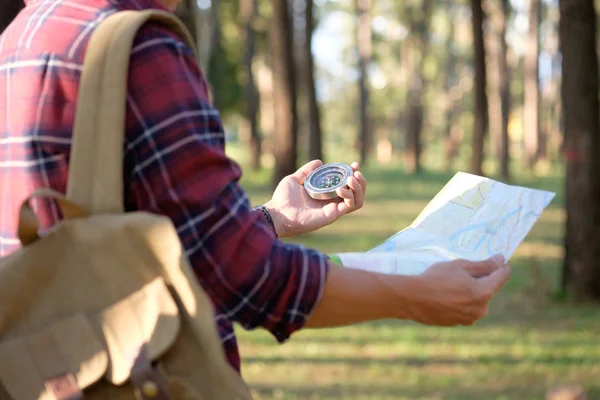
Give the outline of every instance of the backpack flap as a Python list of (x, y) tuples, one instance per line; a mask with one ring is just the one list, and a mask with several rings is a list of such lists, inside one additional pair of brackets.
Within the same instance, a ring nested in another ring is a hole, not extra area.
[(177, 306), (174, 301), (162, 278), (158, 277), (138, 291), (115, 304), (99, 312), (95, 317), (96, 323), (106, 343), (109, 357), (109, 364), (106, 377), (113, 384), (120, 385), (126, 382), (130, 377), (136, 363), (148, 361), (146, 367), (150, 367), (149, 363), (156, 360), (173, 345), (180, 330), (180, 321)]
[[(160, 260), (156, 258), (146, 236), (156, 239), (177, 235), (168, 219), (145, 213), (84, 217), (61, 221), (42, 238), (36, 236), (20, 250), (0, 261), (0, 381), (13, 399), (54, 399), (52, 384), (82, 391), (104, 376), (111, 384), (120, 385), (129, 380), (136, 386), (136, 377), (142, 376), (160, 384), (151, 371), (151, 362), (156, 360), (173, 345), (180, 332), (179, 309), (161, 274)], [(70, 202), (55, 191), (41, 190), (31, 196), (49, 196), (59, 200), (60, 206)], [(34, 213), (30, 221), (32, 226), (38, 226)], [(28, 206), (27, 199), (22, 205), (25, 210)]]
[(59, 391), (78, 393), (104, 377), (113, 384), (118, 385), (131, 381), (135, 384), (135, 373), (148, 376), (145, 380), (152, 380), (160, 386), (159, 377), (152, 373), (151, 362), (156, 360), (173, 345), (180, 331), (180, 321), (177, 307), (162, 278), (158, 277), (138, 291), (99, 312), (86, 317), (82, 312), (60, 320), (38, 331), (19, 335), (0, 342), (0, 381), (12, 399), (33, 399), (48, 400), (62, 397), (57, 395)]
[(0, 341), (0, 359), (5, 361), (0, 364), (0, 379), (5, 389), (13, 399), (45, 399), (66, 398), (65, 394), (74, 394), (98, 381), (106, 373), (108, 365), (108, 354), (94, 330), (90, 321), (82, 314), (77, 314), (70, 317), (60, 320), (41, 330)]

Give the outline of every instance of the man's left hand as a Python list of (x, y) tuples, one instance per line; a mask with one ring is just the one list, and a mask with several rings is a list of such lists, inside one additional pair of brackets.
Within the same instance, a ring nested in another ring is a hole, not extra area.
[(272, 217), (278, 237), (291, 237), (311, 232), (333, 223), (342, 216), (362, 208), (365, 196), (367, 183), (360, 171), (358, 162), (352, 162), (351, 167), (354, 172), (352, 176), (348, 178), (347, 186), (337, 190), (338, 198), (330, 200), (316, 200), (310, 197), (303, 186), (304, 181), (308, 174), (323, 164), (320, 160), (315, 160), (306, 164), (293, 174), (286, 177), (280, 182), (275, 191), (271, 200), (265, 204)]

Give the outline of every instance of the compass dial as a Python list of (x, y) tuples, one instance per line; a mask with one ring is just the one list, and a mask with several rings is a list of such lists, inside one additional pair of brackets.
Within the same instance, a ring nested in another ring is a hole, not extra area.
[(320, 189), (327, 189), (332, 187), (335, 186), (341, 182), (342, 177), (340, 173), (336, 171), (336, 172), (327, 173), (327, 174), (320, 177), (318, 179), (316, 183), (316, 187)]
[(353, 172), (349, 165), (338, 163), (324, 165), (316, 169), (306, 178), (304, 186), (311, 197), (318, 199), (331, 199), (337, 197), (336, 189), (346, 186), (347, 179)]

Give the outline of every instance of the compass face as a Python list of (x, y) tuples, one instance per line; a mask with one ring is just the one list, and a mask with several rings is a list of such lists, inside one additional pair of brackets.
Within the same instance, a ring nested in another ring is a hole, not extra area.
[(333, 187), (337, 185), (341, 182), (342, 178), (342, 174), (337, 171), (326, 173), (316, 178), (315, 187), (322, 189), (328, 189)]
[(309, 194), (312, 197), (316, 199), (331, 199), (337, 197), (336, 190), (346, 184), (348, 177), (352, 175), (353, 172), (350, 166), (340, 163), (334, 163), (321, 166), (311, 173), (307, 178), (304, 185)]

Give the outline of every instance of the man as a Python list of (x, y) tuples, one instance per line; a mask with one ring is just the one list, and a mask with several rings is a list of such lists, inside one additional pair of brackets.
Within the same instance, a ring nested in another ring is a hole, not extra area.
[[(306, 233), (327, 225), (362, 207), (367, 183), (353, 162), (354, 176), (348, 181), (348, 189), (338, 190), (343, 201), (321, 202), (310, 199), (301, 186), (306, 175), (321, 163), (313, 160), (282, 181), (266, 206), (253, 210), (238, 183), (241, 173), (237, 164), (225, 156), (223, 128), (219, 116), (209, 103), (206, 83), (191, 50), (174, 33), (150, 24), (141, 29), (133, 45), (128, 82), (124, 175), (126, 209), (164, 214), (173, 220), (198, 279), (214, 303), (218, 328), (229, 362), (239, 371), (240, 360), (232, 323), (238, 322), (247, 329), (264, 327), (282, 342), (300, 328), (338, 326), (384, 318), (402, 318), (438, 325), (471, 324), (486, 314), (489, 299), (508, 280), (509, 268), (500, 258), (478, 263), (459, 261), (437, 265), (418, 277), (389, 276), (342, 268), (333, 264), (320, 251), (283, 243), (278, 239)], [(174, 10), (177, 1), (141, 0), (27, 0), (26, 7), (0, 37), (0, 222), (0, 257), (17, 250), (16, 217), (19, 204), (33, 189), (43, 186), (65, 192), (73, 121), (84, 54), (93, 28), (111, 13), (128, 9)], [(52, 203), (37, 204), (43, 227), (47, 228), (61, 218)]]

